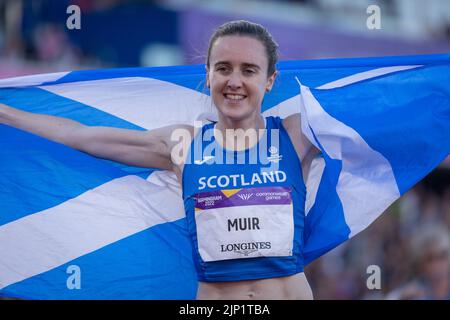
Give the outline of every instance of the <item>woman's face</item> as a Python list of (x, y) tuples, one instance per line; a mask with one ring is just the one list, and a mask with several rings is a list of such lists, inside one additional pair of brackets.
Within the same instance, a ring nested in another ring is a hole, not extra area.
[(265, 92), (271, 89), (276, 76), (276, 72), (268, 78), (267, 72), (268, 66), (268, 60), (264, 46), (259, 40), (246, 36), (225, 36), (217, 39), (212, 47), (209, 62), (209, 67), (207, 67), (207, 84), (210, 89), (213, 101), (219, 113), (233, 120), (242, 120), (261, 112), (261, 105)]

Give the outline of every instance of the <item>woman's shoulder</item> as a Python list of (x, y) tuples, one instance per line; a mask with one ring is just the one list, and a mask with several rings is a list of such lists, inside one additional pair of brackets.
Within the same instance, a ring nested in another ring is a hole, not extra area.
[(300, 113), (294, 113), (282, 119), (282, 123), (285, 129), (289, 131), (290, 130), (299, 130), (301, 125), (301, 118)]

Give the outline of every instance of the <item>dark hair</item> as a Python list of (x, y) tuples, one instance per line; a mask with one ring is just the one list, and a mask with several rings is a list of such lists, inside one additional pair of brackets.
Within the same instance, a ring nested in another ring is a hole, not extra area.
[(271, 35), (262, 25), (243, 20), (234, 21), (228, 22), (222, 25), (214, 32), (209, 41), (206, 63), (207, 67), (209, 68), (211, 50), (214, 44), (220, 37), (236, 35), (243, 36), (248, 36), (259, 40), (265, 47), (268, 60), (268, 76), (272, 75), (276, 69), (276, 64), (278, 60), (278, 44), (276, 43)]

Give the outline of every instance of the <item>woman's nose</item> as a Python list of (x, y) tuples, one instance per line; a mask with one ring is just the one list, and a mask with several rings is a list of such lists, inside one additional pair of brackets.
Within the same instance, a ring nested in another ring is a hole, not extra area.
[(227, 86), (231, 89), (237, 89), (242, 87), (242, 81), (241, 76), (236, 72), (232, 72), (234, 73), (230, 74), (227, 84)]

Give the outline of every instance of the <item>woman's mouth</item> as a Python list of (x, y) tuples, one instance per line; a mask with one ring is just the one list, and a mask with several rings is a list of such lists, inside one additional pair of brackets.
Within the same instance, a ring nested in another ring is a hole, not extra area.
[(224, 97), (228, 100), (232, 101), (233, 102), (237, 102), (242, 100), (246, 98), (246, 96), (241, 94), (234, 94), (224, 93)]

